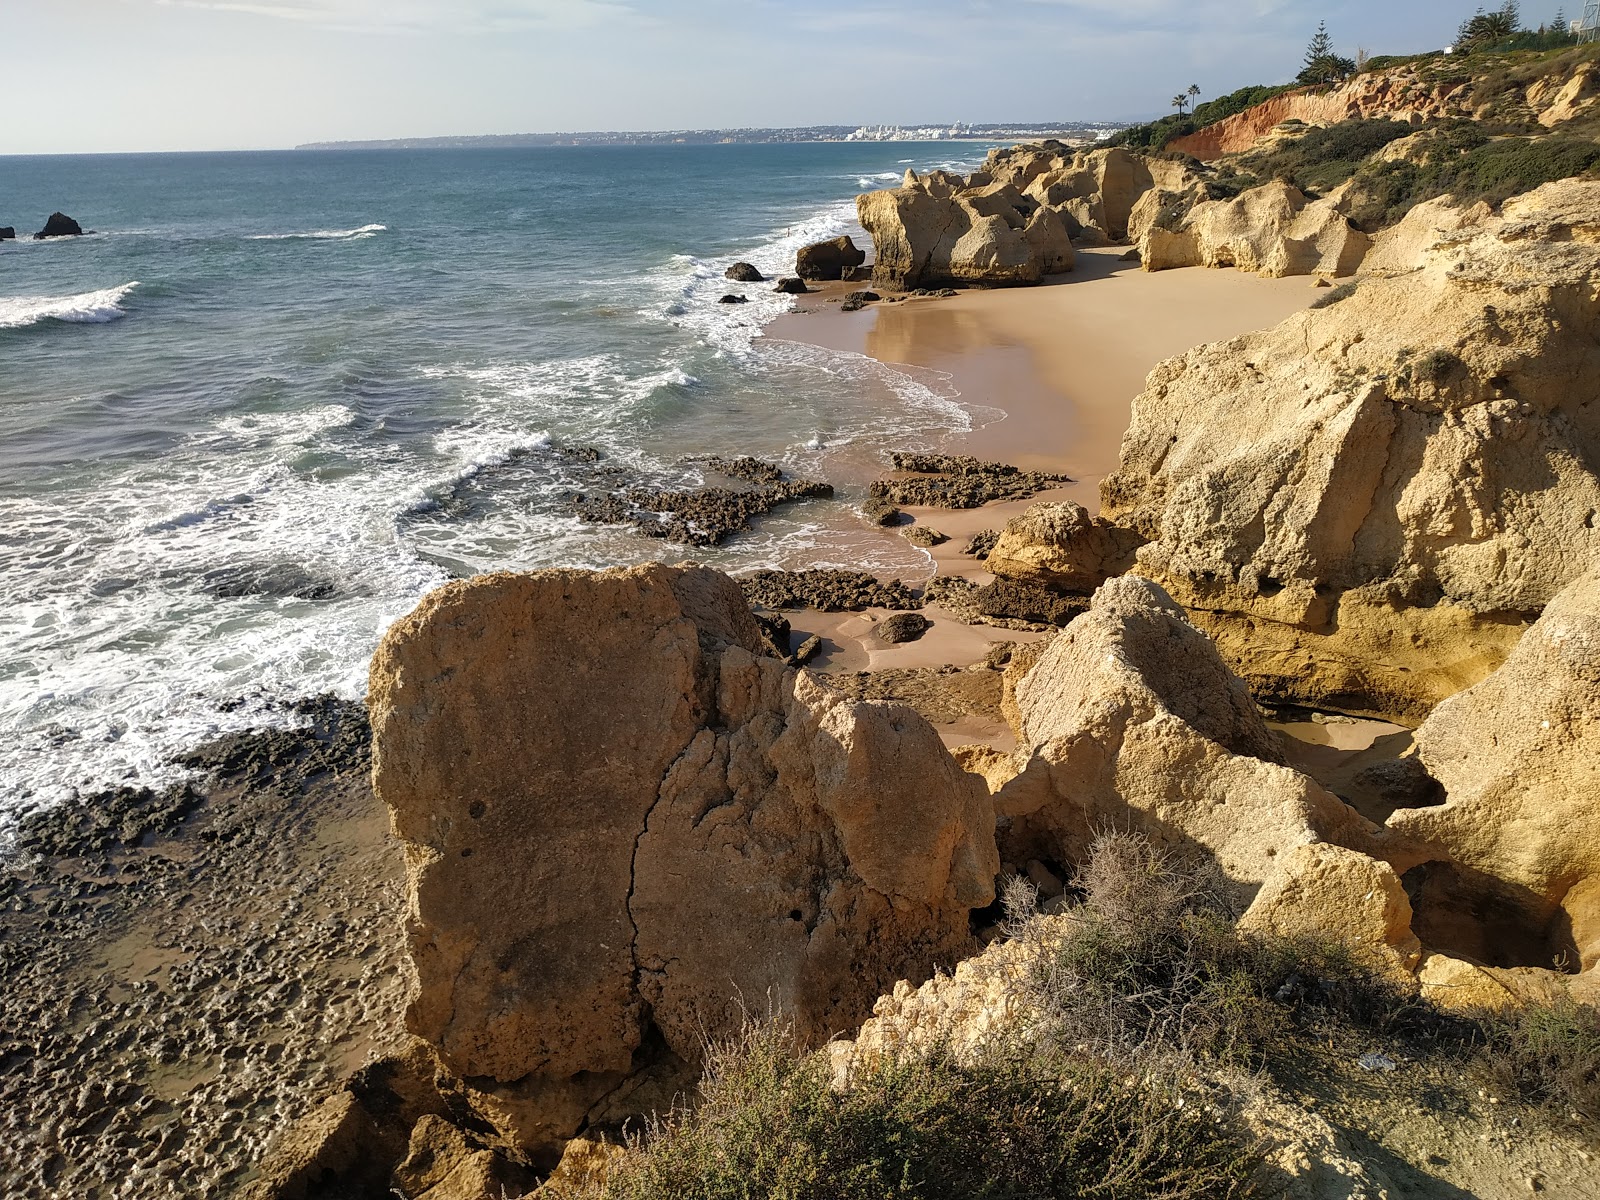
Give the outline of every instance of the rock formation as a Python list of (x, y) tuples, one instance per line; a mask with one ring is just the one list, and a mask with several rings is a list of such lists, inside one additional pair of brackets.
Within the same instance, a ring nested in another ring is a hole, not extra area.
[(863, 265), (867, 259), (865, 253), (857, 247), (849, 236), (842, 236), (804, 247), (797, 254), (796, 275), (805, 280), (836, 281), (842, 279), (846, 270)]
[(7, 240), (16, 240), (16, 235), (15, 228), (11, 226), (0, 227), (0, 241)]
[(972, 182), (939, 171), (922, 178), (908, 170), (904, 186), (867, 193), (857, 199), (858, 218), (874, 241), (876, 262), (873, 279), (878, 286), (900, 290), (955, 284), (1002, 286), (1038, 283), (1044, 276), (1071, 270), (1075, 258), (1067, 228), (1055, 211), (1025, 196), (1010, 184)]
[(1129, 531), (1091, 515), (1081, 505), (1068, 501), (1032, 505), (1022, 516), (1009, 522), (986, 558), (988, 570), (999, 577), (1033, 583), (1060, 591), (1091, 593), (1110, 576), (1124, 573), (1131, 565), (1140, 539)]
[(59, 237), (82, 236), (84, 232), (78, 222), (62, 213), (57, 212), (48, 217), (44, 229), (34, 235), (34, 240), (42, 240)]
[(1317, 274), (1338, 277), (1355, 274), (1371, 246), (1371, 238), (1352, 224), (1342, 212), (1338, 193), (1314, 202), (1288, 183), (1274, 181), (1229, 200), (1206, 200), (1187, 206), (1181, 202), (1168, 205), (1146, 223), (1139, 242), (1140, 259), (1146, 272), (1191, 266), (1236, 267), (1268, 277)]
[(1128, 239), (1135, 210), (1146, 195), (1154, 192), (1184, 193), (1202, 180), (1190, 165), (1173, 158), (1152, 158), (1121, 148), (1074, 152), (1056, 143), (991, 150), (983, 172), (995, 182), (1012, 184), (1031, 199), (1060, 213), (1074, 239), (1086, 245)]
[(1349, 120), (1385, 118), (1419, 125), (1429, 119), (1470, 116), (1471, 84), (1458, 78), (1440, 82), (1428, 81), (1414, 64), (1389, 70), (1361, 74), (1330, 90), (1311, 88), (1288, 92), (1199, 131), (1168, 143), (1165, 150), (1193, 156), (1207, 162), (1249, 150), (1279, 125), (1292, 120), (1312, 125), (1330, 125)]
[(1001, 848), (1007, 861), (1081, 862), (1095, 836), (1107, 828), (1131, 829), (1184, 856), (1215, 860), (1242, 912), (1263, 883), (1277, 876), (1297, 847), (1328, 840), (1367, 849), (1377, 831), (1308, 777), (1281, 765), (1281, 752), (1241, 681), (1230, 674), (1211, 643), (1155, 584), (1125, 575), (1103, 585), (1090, 608), (1053, 641), (1034, 666), (1023, 660), (1014, 688), (1019, 748), (1011, 764), (1016, 774), (995, 792), (996, 812), (1011, 820)]
[(763, 282), (767, 279), (758, 268), (748, 262), (738, 262), (729, 267), (725, 272), (725, 277), (733, 281), (747, 283)]
[[(1438, 926), (1439, 948), (1493, 965), (1550, 967), (1559, 957), (1570, 970), (1594, 971), (1600, 964), (1600, 710), (1600, 574), (1588, 572), (1553, 599), (1502, 667), (1481, 683), (1441, 703), (1415, 735), (1420, 760), (1445, 789), (1446, 804), (1396, 813), (1389, 825), (1415, 841), (1411, 862), (1433, 861), (1436, 869), (1423, 872), (1424, 919)], [(1485, 912), (1497, 914), (1498, 931), (1470, 918)], [(1496, 960), (1508, 951), (1521, 959)]]
[[(1600, 288), (1600, 183), (1571, 180), (1544, 186), (1421, 249), (1406, 274), (1366, 278), (1270, 331), (1200, 348), (1158, 367), (1134, 405), (1118, 471), (1103, 482), (1104, 516), (1150, 540), (1137, 554), (1137, 568), (1179, 601), (1259, 696), (1418, 716), (1496, 669), (1543, 607), (1600, 554), (1600, 482), (1593, 467), (1600, 412), (1576, 381), (1594, 377), (1600, 321), (1591, 299)], [(1436, 206), (1422, 206), (1414, 230), (1396, 229), (1395, 246), (1428, 242), (1440, 222)]]
[(647, 1058), (695, 1062), (703, 1035), (729, 1031), (746, 1006), (780, 1005), (812, 1041), (855, 1026), (898, 978), (921, 978), (969, 952), (968, 910), (990, 902), (997, 865), (991, 806), (981, 781), (957, 768), (930, 725), (907, 708), (850, 702), (763, 652), (763, 642), (739, 585), (712, 570), (654, 565), (630, 570), (483, 576), (439, 589), (389, 632), (372, 664), (375, 784), (406, 847), (410, 881), (410, 948), (418, 979), (406, 1021), (469, 1086), (474, 1110), (522, 1153), (557, 1148), (600, 1109), (627, 1112), (624, 1083)]

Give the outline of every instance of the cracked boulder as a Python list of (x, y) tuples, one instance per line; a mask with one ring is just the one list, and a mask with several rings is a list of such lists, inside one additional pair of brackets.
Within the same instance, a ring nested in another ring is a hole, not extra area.
[(747, 1010), (784, 1009), (811, 1042), (856, 1026), (899, 978), (921, 979), (969, 953), (968, 911), (991, 902), (997, 866), (992, 808), (981, 781), (961, 771), (925, 720), (905, 707), (849, 701), (770, 655), (737, 583), (708, 569), (653, 565), (598, 573), (568, 570), (482, 576), (442, 587), (388, 633), (373, 662), (369, 700), (374, 724), (375, 785), (407, 850), (410, 897), (409, 941), (417, 979), (406, 1023), (479, 1093), (478, 1113), (520, 1145), (557, 1144), (619, 1106), (616, 1096), (646, 1057), (696, 1062), (704, 1036), (731, 1033)]

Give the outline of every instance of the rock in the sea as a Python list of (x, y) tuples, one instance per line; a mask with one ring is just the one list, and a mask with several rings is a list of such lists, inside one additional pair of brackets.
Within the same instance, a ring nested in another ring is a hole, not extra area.
[[(1571, 970), (1595, 971), (1600, 961), (1600, 737), (1600, 574), (1588, 573), (1567, 587), (1550, 603), (1501, 668), (1474, 687), (1442, 702), (1416, 733), (1417, 754), (1445, 791), (1444, 804), (1396, 812), (1388, 824), (1415, 844), (1405, 865), (1433, 862), (1448, 868), (1431, 872), (1438, 882), (1423, 888), (1421, 905), (1442, 908), (1442, 916), (1424, 912), (1425, 927), (1454, 919), (1469, 923), (1469, 914), (1497, 913), (1502, 930), (1480, 929), (1475, 936), (1493, 942), (1521, 942), (1523, 960), (1504, 965), (1550, 967), (1559, 955)], [(1472, 929), (1440, 929), (1440, 939), (1452, 934), (1453, 944), (1434, 947), (1494, 964), (1496, 947), (1476, 943)]]
[(1143, 541), (1138, 535), (1088, 513), (1080, 504), (1065, 502), (1032, 505), (1022, 516), (1010, 521), (986, 556), (988, 569), (998, 576), (1070, 592), (1091, 593), (1110, 576), (1123, 573), (1132, 565), (1134, 552)]
[(1038, 283), (1044, 276), (1071, 270), (1075, 257), (1067, 229), (1056, 211), (1026, 196), (1009, 184), (977, 185), (940, 171), (922, 178), (908, 170), (904, 187), (865, 193), (857, 199), (858, 219), (875, 241), (874, 281), (881, 286), (902, 290), (963, 283), (997, 286)]
[(866, 254), (857, 247), (849, 236), (843, 235), (832, 239), (806, 246), (797, 253), (796, 273), (802, 280), (835, 281), (842, 279), (845, 270), (860, 266), (866, 262)]
[(1219, 644), (1225, 658), (1263, 698), (1416, 716), (1495, 669), (1552, 596), (1600, 557), (1600, 485), (1592, 449), (1600, 443), (1600, 409), (1574, 381), (1592, 372), (1600, 315), (1589, 299), (1600, 291), (1600, 183), (1569, 179), (1506, 202), (1501, 215), (1480, 208), (1472, 225), (1441, 233), (1439, 211), (1424, 205), (1395, 232), (1394, 245), (1417, 247), (1409, 271), (1363, 279), (1335, 302), (1297, 315), (1275, 329), (1196, 349), (1158, 367), (1135, 403), (1118, 470), (1101, 485), (1105, 517), (1151, 540), (1138, 553), (1136, 570), (1157, 580)]
[(736, 294), (724, 294), (717, 303), (727, 305), (733, 305), (744, 304), (748, 302), (748, 298), (742, 295)]
[(861, 506), (861, 512), (864, 518), (875, 526), (888, 527), (900, 524), (903, 513), (896, 505), (882, 496), (873, 493)]
[(773, 290), (778, 293), (796, 295), (807, 294), (810, 290), (803, 279), (792, 277), (779, 278)]
[(764, 282), (766, 278), (758, 268), (748, 262), (738, 262), (729, 267), (725, 273), (725, 277), (736, 282), (749, 283)]
[(1013, 685), (1019, 749), (1013, 761), (1016, 775), (996, 792), (997, 811), (1012, 818), (1004, 855), (1007, 861), (1082, 862), (1096, 834), (1108, 828), (1138, 832), (1181, 856), (1214, 859), (1242, 911), (1300, 846), (1327, 840), (1365, 850), (1377, 831), (1310, 778), (1281, 764), (1281, 752), (1242, 682), (1228, 671), (1210, 641), (1187, 621), (1181, 609), (1151, 582), (1125, 575), (1108, 581), (1095, 595), (1091, 609), (1056, 637), (1031, 669), (1020, 659), (1025, 674)]
[(82, 236), (84, 231), (76, 220), (60, 212), (55, 212), (48, 218), (43, 229), (34, 235), (35, 240), (61, 237)]
[(0, 241), (7, 240), (15, 240), (17, 236), (15, 228), (10, 226), (0, 227)]
[(1189, 266), (1234, 267), (1269, 277), (1322, 274), (1341, 278), (1356, 273), (1373, 242), (1344, 215), (1338, 194), (1314, 202), (1288, 183), (1274, 181), (1227, 200), (1209, 200), (1166, 208), (1143, 232), (1138, 249), (1146, 272)]
[(992, 807), (980, 781), (958, 769), (927, 722), (905, 707), (850, 702), (766, 653), (743, 591), (725, 575), (699, 568), (653, 565), (627, 570), (482, 576), (438, 589), (386, 635), (371, 669), (375, 785), (405, 846), (410, 870), (410, 948), (418, 979), (406, 1021), (479, 1096), (475, 1110), (519, 1147), (551, 1146), (579, 1131), (589, 1109), (624, 1082), (651, 1045), (693, 1063), (705, 1038), (737, 1030), (745, 1006), (771, 1004), (792, 1016), (803, 1039), (815, 1042), (858, 1024), (898, 978), (921, 979), (972, 951), (968, 912), (991, 901), (997, 865)]
[(920, 612), (904, 612), (890, 616), (879, 622), (874, 631), (879, 639), (886, 644), (894, 645), (916, 640), (924, 634), (931, 624)]

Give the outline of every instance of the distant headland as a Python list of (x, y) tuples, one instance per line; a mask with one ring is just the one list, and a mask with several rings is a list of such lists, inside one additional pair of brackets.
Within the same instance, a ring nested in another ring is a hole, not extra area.
[(485, 135), (319, 142), (297, 145), (296, 150), (519, 148), (554, 146), (759, 144), (829, 143), (859, 141), (1002, 141), (1050, 139), (1099, 141), (1125, 127), (1126, 123), (1102, 122), (1028, 122), (1005, 124), (969, 124), (957, 122), (916, 125), (837, 126), (825, 125), (785, 128), (754, 128), (648, 131), (601, 131), (535, 134)]

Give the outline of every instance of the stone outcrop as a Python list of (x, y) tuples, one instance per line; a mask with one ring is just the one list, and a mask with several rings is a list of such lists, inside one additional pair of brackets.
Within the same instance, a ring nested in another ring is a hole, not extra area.
[(767, 654), (743, 593), (731, 579), (710, 570), (654, 565), (628, 570), (483, 576), (441, 588), (389, 631), (371, 666), (376, 787), (406, 848), (410, 886), (410, 949), (418, 978), (406, 1022), (468, 1086), (475, 1112), (522, 1154), (559, 1146), (602, 1110), (627, 1113), (626, 1083), (644, 1060), (694, 1063), (703, 1039), (735, 1028), (746, 1006), (779, 1005), (809, 1041), (855, 1026), (898, 978), (918, 978), (969, 953), (968, 910), (990, 902), (997, 865), (991, 804), (981, 781), (959, 770), (928, 723), (905, 707), (851, 702)]
[(1091, 593), (1110, 576), (1121, 574), (1130, 567), (1140, 540), (1136, 535), (1088, 513), (1081, 505), (1067, 501), (1032, 505), (1022, 516), (1009, 522), (986, 558), (987, 569), (997, 576), (1075, 593)]
[(1147, 272), (1190, 266), (1235, 267), (1269, 277), (1317, 274), (1337, 277), (1355, 274), (1371, 246), (1371, 237), (1354, 226), (1343, 213), (1338, 193), (1314, 202), (1289, 183), (1274, 181), (1228, 200), (1206, 200), (1187, 207), (1179, 201), (1164, 208), (1144, 227), (1139, 244), (1141, 263)]
[(725, 271), (725, 277), (733, 281), (748, 283), (765, 282), (766, 278), (758, 268), (747, 262), (736, 262)]
[(995, 793), (996, 810), (1011, 821), (1002, 848), (1005, 861), (1082, 862), (1095, 836), (1107, 828), (1139, 832), (1181, 856), (1215, 860), (1240, 911), (1246, 909), (1263, 883), (1275, 878), (1298, 846), (1329, 840), (1365, 850), (1377, 832), (1342, 802), (1302, 774), (1281, 765), (1281, 752), (1241, 681), (1230, 674), (1211, 643), (1155, 584), (1125, 575), (1100, 588), (1088, 613), (1073, 622), (1013, 686), (1019, 748), (1012, 763), (1016, 774)]
[(48, 218), (43, 229), (34, 235), (34, 240), (43, 240), (52, 238), (82, 236), (84, 231), (76, 220), (60, 212), (55, 212)]
[(940, 171), (921, 178), (908, 170), (904, 186), (862, 194), (857, 200), (858, 218), (875, 244), (874, 284), (900, 290), (956, 284), (1003, 286), (1038, 283), (1044, 276), (1071, 270), (1075, 260), (1069, 233), (1058, 214), (1007, 183), (977, 183)]
[(1128, 239), (1135, 209), (1149, 192), (1182, 193), (1201, 182), (1201, 175), (1190, 165), (1174, 158), (1153, 158), (1119, 148), (1075, 152), (1058, 143), (1026, 144), (990, 152), (982, 172), (996, 183), (1011, 184), (1035, 202), (1058, 211), (1074, 239), (1085, 245)]
[(842, 279), (846, 270), (863, 265), (866, 261), (866, 254), (857, 247), (849, 236), (841, 236), (807, 246), (797, 252), (796, 275), (803, 279), (819, 281), (837, 281)]
[[(1414, 862), (1432, 859), (1449, 865), (1446, 890), (1428, 899), (1447, 910), (1500, 912), (1501, 942), (1520, 939), (1525, 960), (1507, 965), (1549, 967), (1560, 956), (1571, 970), (1600, 968), (1600, 707), (1600, 573), (1586, 573), (1553, 599), (1501, 668), (1478, 685), (1441, 703), (1416, 734), (1418, 754), (1432, 776), (1443, 785), (1447, 800), (1442, 806), (1405, 810), (1392, 817), (1389, 825), (1415, 841)], [(1492, 964), (1494, 947), (1456, 944), (1455, 948)]]
[(1327, 843), (1310, 843), (1292, 848), (1278, 871), (1258, 895), (1240, 924), (1243, 930), (1283, 936), (1311, 935), (1343, 942), (1369, 964), (1396, 978), (1408, 978), (1421, 961), (1421, 943), (1412, 929), (1413, 910), (1399, 876), (1389, 864), (1353, 850)]
[[(1600, 287), (1600, 183), (1572, 180), (1545, 186), (1420, 249), (1409, 272), (1363, 280), (1272, 330), (1197, 349), (1159, 366), (1135, 403), (1118, 470), (1101, 484), (1104, 516), (1148, 539), (1134, 569), (1160, 583), (1218, 643), (1224, 658), (1263, 697), (1417, 716), (1496, 669), (1547, 602), (1600, 555), (1600, 482), (1593, 467), (1600, 413), (1581, 384), (1596, 371), (1600, 316), (1591, 300)], [(1440, 213), (1431, 207), (1416, 218), (1433, 229)]]

